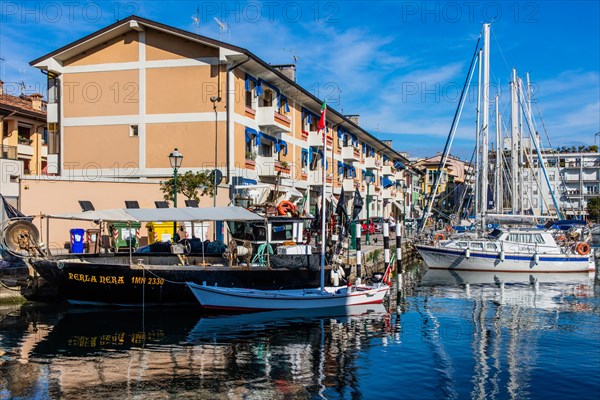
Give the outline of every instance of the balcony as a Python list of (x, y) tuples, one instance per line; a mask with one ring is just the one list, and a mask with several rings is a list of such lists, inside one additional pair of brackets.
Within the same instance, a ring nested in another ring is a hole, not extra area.
[[(308, 171), (308, 185), (315, 186), (321, 186), (323, 183), (323, 173), (321, 169), (317, 169), (319, 170), (312, 171)], [(333, 175), (331, 174), (327, 174), (326, 179), (326, 183), (330, 184), (333, 183)]]
[(352, 146), (344, 146), (342, 149), (342, 159), (345, 161), (359, 161), (360, 159), (360, 150)]
[(365, 168), (371, 170), (376, 170), (379, 168), (378, 161), (374, 158), (376, 157), (369, 157), (371, 156), (365, 158), (365, 160), (364, 165), (365, 163)]
[(34, 153), (34, 147), (28, 144), (18, 144), (17, 149), (18, 155), (20, 156), (33, 157)]
[(404, 172), (402, 171), (396, 171), (394, 176), (395, 180), (399, 180), (403, 181), (404, 179)]
[(391, 188), (384, 188), (386, 189), (382, 189), (382, 198), (385, 199), (393, 199), (395, 196), (395, 189)]
[(384, 165), (382, 168), (382, 173), (384, 176), (388, 176), (395, 177), (396, 172), (393, 166), (389, 165)]
[(355, 183), (354, 179), (350, 178), (344, 178), (342, 182), (342, 184), (343, 190), (347, 193), (353, 193), (355, 189)]
[(318, 132), (314, 131), (310, 131), (309, 133), (308, 131), (308, 137), (307, 141), (309, 146), (312, 147), (323, 147), (323, 136), (318, 133)]
[(256, 121), (262, 131), (271, 132), (284, 132), (289, 133), (291, 125), (289, 118), (276, 112), (274, 106), (267, 106), (263, 107), (258, 107), (255, 118)]

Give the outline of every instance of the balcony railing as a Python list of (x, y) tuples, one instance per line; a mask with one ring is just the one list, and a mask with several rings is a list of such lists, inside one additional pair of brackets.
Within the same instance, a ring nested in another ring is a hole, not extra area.
[(385, 176), (394, 176), (396, 171), (394, 167), (390, 165), (384, 165), (382, 168), (382, 174)]
[(342, 159), (346, 161), (359, 161), (360, 159), (360, 153), (359, 149), (355, 148), (352, 146), (344, 146), (342, 149)]
[(275, 111), (275, 108), (272, 106), (265, 106), (263, 107), (258, 107), (255, 119), (261, 130), (265, 131), (269, 131), (273, 130), (279, 132), (290, 132), (290, 128), (291, 124), (289, 118)]
[(378, 163), (375, 157), (370, 157), (370, 156), (365, 158), (365, 168), (368, 169), (378, 169), (379, 167)]

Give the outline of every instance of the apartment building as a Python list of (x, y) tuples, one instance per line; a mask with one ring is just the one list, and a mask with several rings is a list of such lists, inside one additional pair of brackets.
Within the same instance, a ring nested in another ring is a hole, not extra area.
[(399, 212), (407, 207), (406, 158), (360, 126), (357, 120), (328, 107), (326, 136), (319, 135), (316, 127), (322, 102), (294, 81), (294, 66), (272, 66), (245, 49), (135, 16), (131, 16), (30, 62), (48, 75), (48, 162), (52, 164), (51, 171), (70, 181), (84, 180), (92, 174), (100, 181), (107, 180), (128, 183), (156, 181), (173, 176), (167, 155), (177, 147), (184, 157), (181, 172), (218, 168), (224, 177), (219, 192), (228, 191), (229, 197), (217, 200), (224, 205), (241, 193), (254, 192), (246, 189), (264, 187), (305, 197), (312, 206), (320, 194), (324, 174), (330, 196), (338, 194), (343, 190), (352, 195), (357, 187), (364, 198), (369, 190), (370, 215), (389, 215), (393, 206)]
[(8, 201), (17, 206), (20, 193), (19, 182), (22, 176), (47, 174), (47, 165), (46, 104), (42, 99), (42, 95), (36, 94), (15, 96), (4, 92), (4, 82), (0, 81), (0, 128), (1, 142), (0, 165), (0, 192)]
[(551, 214), (555, 212), (555, 207), (551, 198), (550, 187), (553, 192), (558, 203), (559, 208), (564, 211), (567, 217), (585, 217), (587, 213), (587, 203), (591, 198), (600, 196), (600, 152), (583, 152), (579, 153), (545, 153), (543, 157), (550, 188), (536, 158), (533, 163), (534, 169), (523, 171), (524, 199), (525, 209), (530, 209), (536, 214)]

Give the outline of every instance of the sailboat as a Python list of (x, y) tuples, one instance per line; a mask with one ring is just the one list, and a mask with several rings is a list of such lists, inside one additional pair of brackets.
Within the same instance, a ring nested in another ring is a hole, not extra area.
[[(187, 285), (204, 309), (213, 309), (243, 311), (285, 310), (295, 309), (335, 308), (371, 304), (381, 304), (389, 290), (389, 286), (385, 283), (391, 271), (389, 266), (382, 279), (378, 279), (374, 276), (371, 284), (364, 284), (333, 287), (325, 287), (325, 273), (326, 199), (326, 177), (325, 158), (322, 159), (323, 164), (322, 195), (321, 194), (323, 216), (321, 220), (321, 247), (320, 288), (270, 290), (261, 290), (233, 287), (208, 286), (204, 283), (201, 285), (187, 281)], [(326, 154), (327, 147), (325, 129), (326, 131), (326, 103), (324, 102), (321, 109), (321, 117), (317, 125), (320, 133), (323, 137), (324, 154)]]
[[(544, 230), (532, 226), (535, 219), (540, 218), (529, 215), (516, 215), (522, 202), (517, 161), (523, 159), (523, 145), (518, 126), (519, 103), (522, 107), (531, 136), (531, 142), (535, 148), (546, 183), (550, 186), (537, 137), (532, 123), (529, 105), (529, 95), (522, 92), (514, 70), (511, 86), (511, 114), (512, 214), (502, 215), (501, 162), (499, 119), (496, 108), (496, 178), (496, 202), (490, 201), (488, 175), (489, 75), (490, 24), (483, 24), (483, 47), (480, 51), (478, 40), (461, 97), (438, 169), (442, 170), (445, 166), (471, 81), (475, 70), (475, 65), (479, 62), (479, 75), (483, 82), (478, 93), (478, 110), (481, 99), (481, 124), (478, 117), (477, 161), (480, 160), (476, 182), (476, 208), (481, 226), (477, 238), (467, 235), (445, 238), (443, 234), (436, 235), (430, 243), (416, 244), (416, 248), (427, 266), (432, 269), (448, 269), (472, 271), (533, 272), (577, 272), (588, 271), (590, 267), (589, 255), (591, 249), (583, 234), (572, 237), (553, 231), (553, 223), (547, 223)], [(431, 212), (441, 173), (437, 174), (419, 230), (423, 230), (425, 222)], [(502, 224), (491, 232), (486, 232), (487, 224), (495, 219)], [(552, 199), (559, 218), (563, 218), (556, 200), (551, 190)], [(523, 229), (506, 226), (524, 222), (530, 227)], [(499, 213), (491, 214), (490, 209), (494, 209)]]

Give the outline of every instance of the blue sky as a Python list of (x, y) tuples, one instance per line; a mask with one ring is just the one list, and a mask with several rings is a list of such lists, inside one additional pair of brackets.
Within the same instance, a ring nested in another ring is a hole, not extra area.
[[(491, 61), (491, 82), (500, 88), (502, 116), (508, 122), (508, 84), (513, 66), (522, 77), (528, 71), (535, 91), (534, 117), (546, 144), (554, 146), (591, 145), (600, 129), (600, 10), (598, 1), (445, 2), (398, 1), (274, 1), (261, 2), (226, 1), (16, 2), (4, 1), (0, 3), (0, 58), (0, 74), (7, 92), (20, 94), (20, 82), (25, 82), (27, 92), (44, 92), (45, 77), (27, 63), (32, 60), (133, 13), (140, 16), (244, 47), (271, 64), (289, 63), (297, 56), (297, 81), (320, 98), (326, 98), (330, 106), (346, 114), (360, 114), (361, 126), (382, 139), (392, 139), (396, 149), (417, 157), (432, 155), (443, 149), (482, 22), (492, 22)], [(474, 145), (476, 94), (473, 90), (465, 107), (452, 153), (467, 159), (471, 157)], [(229, 28), (222, 33), (215, 17)], [(200, 18), (197, 26), (192, 18), (198, 10)]]

